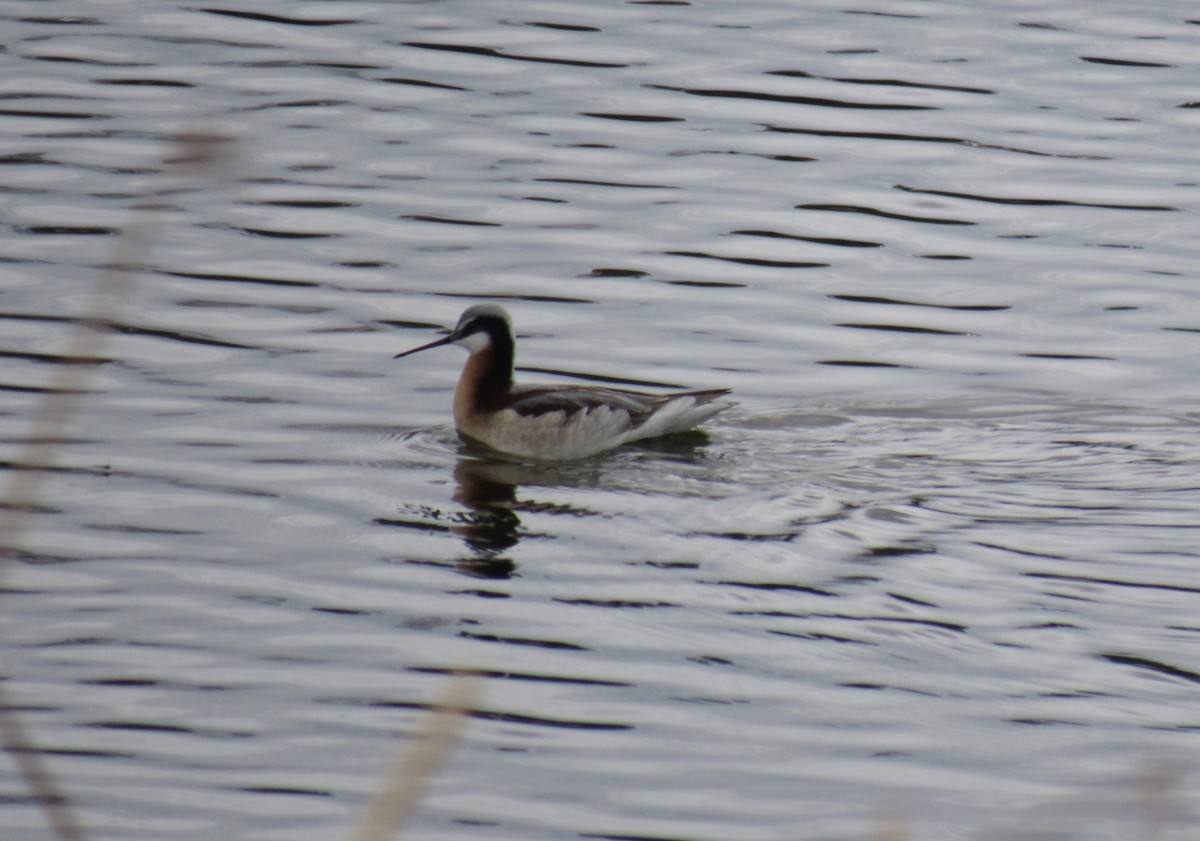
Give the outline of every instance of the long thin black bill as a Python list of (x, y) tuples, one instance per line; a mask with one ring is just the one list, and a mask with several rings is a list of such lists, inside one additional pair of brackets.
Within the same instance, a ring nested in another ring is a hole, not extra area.
[(442, 338), (421, 346), (397, 354), (392, 358), (401, 358), (428, 349), (452, 343), (455, 339), (455, 335), (449, 335)]

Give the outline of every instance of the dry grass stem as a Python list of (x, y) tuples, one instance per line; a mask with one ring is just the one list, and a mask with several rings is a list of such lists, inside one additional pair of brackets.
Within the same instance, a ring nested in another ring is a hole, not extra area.
[(432, 708), (433, 714), (425, 728), (403, 754), (375, 799), (353, 841), (386, 841), (395, 834), (411, 814), (429, 781), (456, 741), (482, 691), (483, 677), (479, 673), (461, 672), (454, 676), (441, 702)]
[(146, 191), (146, 198), (136, 204), (98, 280), (84, 312), (75, 317), (75, 329), (41, 401), (4, 493), (0, 497), (0, 594), (4, 591), (5, 578), (14, 558), (19, 555), (19, 544), (29, 515), (37, 510), (41, 487), (54, 460), (55, 453), (85, 392), (90, 369), (102, 359), (102, 351), (117, 321), (117, 316), (130, 297), (134, 282), (148, 256), (162, 215), (154, 197), (168, 192), (170, 179), (180, 172), (193, 174), (217, 167), (223, 160), (218, 145), (229, 139), (219, 135), (191, 132), (180, 135), (165, 161), (169, 168), (162, 173), (164, 183)]
[[(135, 205), (109, 260), (96, 283), (86, 310), (75, 319), (76, 328), (32, 420), (30, 432), (15, 460), (6, 490), (0, 498), (0, 595), (7, 589), (7, 579), (14, 560), (22, 554), (20, 546), (29, 516), (39, 509), (38, 499), (58, 448), (85, 393), (91, 367), (101, 361), (103, 348), (122, 308), (129, 298), (134, 280), (147, 256), (161, 215), (151, 196), (167, 191), (166, 183), (160, 190), (147, 190), (147, 198)], [(69, 802), (37, 747), (4, 697), (0, 693), (0, 738), (13, 757), (19, 772), (45, 814), (59, 841), (83, 841), (85, 835), (70, 807)], [(185, 168), (210, 169), (220, 159), (216, 144), (226, 139), (218, 136), (192, 133), (179, 136), (174, 150), (164, 162), (169, 166), (162, 175), (169, 178)]]
[(57, 838), (61, 841), (84, 841), (85, 835), (71, 810), (66, 807), (66, 801), (36, 748), (32, 747), (17, 716), (10, 709), (2, 686), (0, 686), (0, 736), (14, 760), (19, 772), (37, 801), (43, 808)]

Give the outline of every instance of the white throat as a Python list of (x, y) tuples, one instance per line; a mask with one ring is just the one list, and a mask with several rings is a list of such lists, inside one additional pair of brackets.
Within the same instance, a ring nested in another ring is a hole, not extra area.
[(491, 345), (491, 339), (487, 332), (483, 331), (479, 331), (468, 335), (453, 343), (468, 350), (471, 355), (483, 350)]

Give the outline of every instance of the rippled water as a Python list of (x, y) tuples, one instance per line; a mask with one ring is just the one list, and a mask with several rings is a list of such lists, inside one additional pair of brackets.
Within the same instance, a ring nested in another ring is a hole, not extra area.
[[(144, 265), (124, 304), (0, 600), (4, 689), (95, 838), (344, 838), (456, 669), (485, 671), (484, 694), (451, 758), (431, 782), (408, 838), (815, 839), (877, 837), (895, 825), (910, 838), (1190, 838), (1200, 676), (1196, 239), (1197, 11), (1190, 3), (1090, 3), (368, 3), (217, 5), (64, 2), (4, 5), (0, 85), (0, 318), (4, 326), (0, 426), (9, 473), (107, 262)], [(517, 320), (521, 376), (734, 389), (741, 404), (696, 433), (558, 467), (488, 462), (458, 445), (448, 416), (459, 351), (391, 360), (480, 300), (502, 301)], [(9, 759), (0, 762), (0, 820), (5, 839), (48, 838), (47, 824)], [(171, 170), (162, 163), (179, 131), (227, 134), (215, 165)], [(156, 207), (133, 254), (114, 251), (137, 203)]]

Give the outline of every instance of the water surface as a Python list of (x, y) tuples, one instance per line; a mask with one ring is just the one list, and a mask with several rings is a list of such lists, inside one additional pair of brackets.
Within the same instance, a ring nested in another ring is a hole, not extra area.
[[(753, 3), (365, 3), (196, 6), (62, 3), (6, 6), (0, 117), (4, 459), (10, 464), (136, 203), (159, 205), (138, 285), (131, 289), (0, 603), (5, 689), (96, 839), (327, 838), (348, 831), (457, 668), (486, 673), (483, 699), (408, 830), (409, 838), (814, 839), (869, 837), (898, 819), (911, 838), (1191, 837), (1198, 649), (1195, 166), (1197, 20), (1190, 4)], [(478, 300), (504, 303), (517, 321), (521, 378), (734, 389), (741, 404), (696, 433), (562, 466), (497, 463), (458, 444), (448, 414), (462, 353), (452, 348), (394, 362)], [(0, 822), (13, 838), (46, 838), (46, 824), (10, 761), (0, 765)], [(208, 169), (164, 165), (178, 131), (219, 132), (233, 138)]]

